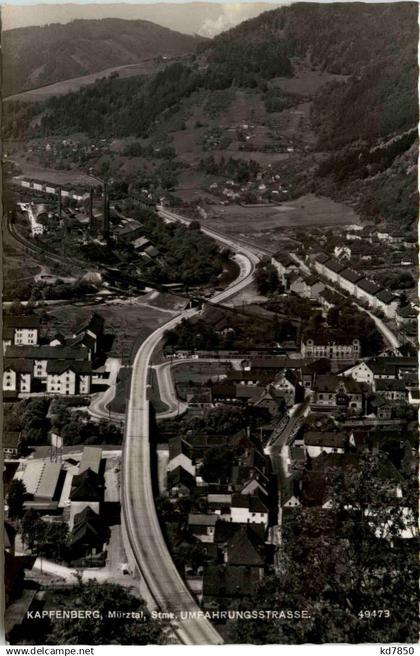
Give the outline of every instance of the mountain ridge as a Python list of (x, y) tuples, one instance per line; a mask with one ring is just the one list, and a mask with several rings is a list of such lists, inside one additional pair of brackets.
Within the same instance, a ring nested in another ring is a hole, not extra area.
[(108, 18), (99, 20), (87, 20), (79, 19), (63, 25), (59, 23), (45, 26), (20, 28), (3, 32), (2, 40), (3, 56), (3, 94), (6, 96), (39, 86), (43, 86), (64, 80), (98, 72), (108, 68), (137, 63), (146, 58), (179, 56), (195, 50), (196, 46), (204, 41), (203, 37), (186, 35), (145, 20), (132, 21), (115, 18)]

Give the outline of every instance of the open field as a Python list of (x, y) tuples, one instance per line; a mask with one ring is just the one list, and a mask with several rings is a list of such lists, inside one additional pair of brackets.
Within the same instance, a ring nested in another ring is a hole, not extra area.
[(170, 318), (171, 314), (164, 310), (142, 302), (143, 298), (141, 296), (138, 302), (134, 301), (127, 302), (117, 301), (110, 303), (85, 306), (78, 304), (55, 306), (47, 312), (51, 325), (51, 330), (59, 331), (67, 335), (72, 333), (76, 326), (91, 315), (95, 311), (105, 319), (105, 333), (113, 337), (112, 344), (108, 355), (122, 358), (124, 364), (130, 360), (134, 350), (148, 335)]
[(228, 364), (217, 362), (194, 363), (190, 362), (178, 364), (172, 368), (172, 373), (175, 383), (179, 384), (191, 382), (201, 384), (206, 383), (211, 378), (217, 379), (218, 377), (226, 374), (232, 367)]
[(54, 83), (9, 96), (5, 100), (9, 100), (27, 102), (40, 102), (52, 96), (63, 95), (70, 92), (75, 92), (85, 86), (92, 84), (97, 80), (108, 77), (113, 73), (118, 73), (119, 78), (125, 78), (140, 75), (150, 74), (156, 72), (163, 67), (163, 64), (159, 64), (153, 59), (148, 59), (137, 63), (118, 67), (113, 67), (94, 73)]
[(22, 171), (22, 175), (28, 177), (38, 179), (65, 186), (72, 185), (91, 185), (95, 186), (99, 183), (90, 176), (82, 171), (74, 170), (60, 170), (47, 168), (37, 164), (33, 160), (28, 162), (26, 158), (19, 155), (13, 155), (12, 160), (19, 166)]
[(352, 209), (345, 205), (324, 197), (319, 197), (309, 194), (300, 198), (273, 206), (263, 207), (245, 207), (237, 205), (222, 206), (213, 206), (208, 208), (209, 213), (205, 223), (214, 229), (243, 238), (251, 238), (258, 245), (275, 248), (275, 243), (284, 237), (284, 230), (305, 228), (311, 226), (329, 226), (336, 227), (359, 223), (358, 216)]

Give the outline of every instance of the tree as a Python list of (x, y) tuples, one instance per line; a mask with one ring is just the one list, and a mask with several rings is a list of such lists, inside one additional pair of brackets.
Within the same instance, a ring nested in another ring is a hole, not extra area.
[[(82, 583), (74, 590), (74, 594), (69, 595), (66, 591), (59, 591), (51, 593), (53, 606), (61, 608), (75, 610), (91, 610), (95, 612), (93, 617), (79, 618), (76, 623), (73, 619), (65, 619), (59, 622), (50, 623), (44, 637), (43, 644), (58, 645), (73, 644), (78, 645), (91, 644), (132, 645), (163, 644), (164, 640), (161, 623), (152, 619), (144, 602), (126, 589), (114, 584), (105, 584), (101, 585), (95, 582)], [(115, 617), (115, 611), (132, 614), (134, 617)]]
[[(253, 601), (254, 608), (263, 609), (285, 608), (294, 609), (308, 609), (310, 618), (306, 620), (286, 619), (274, 622), (260, 620), (234, 623), (234, 639), (240, 642), (287, 644), (341, 642), (414, 642), (417, 638), (417, 593), (418, 569), (416, 540), (401, 540), (401, 530), (416, 532), (416, 516), (406, 511), (416, 507), (414, 476), (401, 476), (383, 453), (375, 454), (368, 452), (361, 455), (356, 466), (329, 470), (327, 491), (331, 500), (331, 509), (327, 512), (321, 508), (303, 508), (283, 524), (283, 539), (280, 554), (280, 576), (265, 577)], [(387, 614), (373, 613), (374, 609), (387, 609)], [(402, 497), (396, 493), (397, 485), (401, 487)]]
[(268, 258), (264, 258), (256, 265), (255, 278), (259, 292), (264, 295), (278, 291), (281, 287), (281, 285), (278, 273), (275, 267), (271, 263)]
[(9, 490), (7, 497), (7, 503), (9, 511), (9, 517), (12, 519), (17, 519), (23, 516), (23, 504), (27, 497), (27, 491), (25, 486), (23, 482), (19, 479), (14, 479), (11, 484)]
[(234, 455), (231, 449), (224, 447), (216, 447), (208, 449), (204, 457), (202, 467), (200, 471), (202, 477), (209, 483), (214, 482), (226, 483), (230, 479), (232, 467), (234, 460)]

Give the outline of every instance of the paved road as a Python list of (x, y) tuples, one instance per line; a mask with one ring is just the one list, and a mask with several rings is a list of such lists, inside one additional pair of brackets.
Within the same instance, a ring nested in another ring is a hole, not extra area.
[[(147, 396), (148, 387), (147, 382), (149, 365), (152, 354), (167, 330), (172, 329), (184, 319), (188, 319), (199, 312), (199, 308), (192, 308), (184, 311), (159, 328), (146, 339), (140, 347), (135, 357), (128, 404), (125, 437), (123, 446), (122, 507), (126, 541), (125, 548), (134, 560), (149, 594), (149, 603), (155, 605), (163, 612), (198, 611), (198, 605), (186, 587), (171, 558), (161, 531), (154, 502), (150, 461), (149, 422), (149, 402)], [(246, 287), (253, 279), (253, 274), (258, 258), (252, 251), (237, 246), (234, 242), (207, 230), (206, 234), (218, 240), (248, 260), (247, 266), (242, 266), (240, 277), (227, 288), (208, 302), (221, 303)], [(180, 642), (184, 644), (221, 644), (222, 640), (215, 628), (205, 619), (187, 619), (176, 625), (175, 631)], [(185, 220), (177, 215), (161, 210), (169, 220)]]
[(384, 322), (384, 321), (365, 308), (355, 303), (360, 310), (368, 314), (375, 323), (378, 329), (382, 334), (386, 341), (392, 348), (397, 349), (401, 346), (401, 342), (393, 332), (389, 328)]
[(160, 420), (176, 417), (186, 411), (188, 404), (178, 399), (175, 388), (174, 381), (172, 376), (171, 369), (174, 363), (168, 362), (154, 366), (156, 373), (160, 397), (162, 401), (169, 409), (157, 414), (157, 418)]
[(118, 373), (121, 367), (121, 359), (111, 357), (107, 359), (105, 366), (106, 370), (110, 372), (109, 385), (105, 392), (98, 393), (92, 400), (88, 410), (89, 414), (96, 419), (109, 419), (113, 421), (120, 422), (124, 419), (124, 415), (119, 413), (109, 411), (108, 407), (115, 395)]
[[(200, 358), (199, 360), (192, 358), (186, 358), (168, 362), (164, 362), (153, 367), (156, 372), (160, 397), (163, 402), (167, 405), (169, 409), (161, 413), (157, 413), (157, 419), (160, 420), (171, 418), (183, 413), (188, 407), (188, 403), (180, 401), (177, 395), (174, 383), (172, 368), (187, 363), (195, 364), (200, 363), (221, 363), (220, 359), (216, 358)], [(231, 359), (229, 362), (234, 363)]]
[[(377, 328), (384, 338), (388, 345), (397, 350), (401, 346), (401, 342), (390, 328), (385, 324), (383, 320), (357, 302), (357, 297), (352, 295), (351, 298), (352, 302), (357, 306), (359, 310), (368, 314), (375, 323)], [(302, 260), (292, 253), (292, 257), (304, 272), (310, 272), (310, 269), (304, 264)], [(327, 284), (327, 287), (334, 292), (339, 294), (346, 298), (341, 289), (330, 284)]]

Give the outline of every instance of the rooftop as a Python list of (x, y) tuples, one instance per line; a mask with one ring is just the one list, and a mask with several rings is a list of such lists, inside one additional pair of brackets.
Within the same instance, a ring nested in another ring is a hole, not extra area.
[(382, 290), (381, 289), (381, 288), (378, 284), (371, 280), (364, 278), (363, 278), (357, 282), (357, 286), (364, 291), (370, 294), (375, 295)]
[(47, 460), (36, 460), (28, 462), (22, 476), (22, 480), (28, 493), (37, 497), (44, 498), (52, 500), (56, 491), (61, 469), (61, 464), (51, 462)]
[(47, 373), (54, 375), (60, 375), (68, 370), (72, 371), (77, 374), (82, 375), (88, 375), (92, 373), (92, 367), (90, 361), (70, 360), (54, 360), (48, 362), (47, 367)]
[(342, 271), (341, 271), (340, 275), (347, 280), (353, 283), (355, 283), (363, 278), (363, 274), (354, 270), (349, 268), (346, 268)]
[(102, 456), (102, 448), (93, 446), (85, 446), (83, 450), (82, 458), (80, 462), (79, 470), (79, 474), (83, 473), (85, 470), (90, 469), (98, 475), (100, 467)]
[(316, 431), (309, 431), (304, 433), (304, 441), (305, 445), (310, 446), (315, 446), (337, 448), (344, 448), (347, 442), (347, 436), (345, 435), (329, 431), (322, 432)]
[(4, 315), (3, 320), (3, 329), (14, 328), (29, 328), (38, 329), (40, 326), (40, 317), (36, 315), (17, 316), (13, 315)]
[(11, 358), (5, 357), (3, 363), (3, 370), (6, 371), (11, 370), (17, 373), (32, 373), (33, 367), (31, 361), (26, 359), (20, 358)]
[(393, 302), (399, 301), (398, 300), (398, 298), (388, 290), (382, 290), (376, 294), (376, 297), (382, 302), (387, 305)]
[(89, 353), (87, 349), (83, 348), (76, 349), (65, 346), (8, 346), (5, 353), (6, 358), (22, 358), (34, 360), (89, 360)]
[(346, 268), (346, 265), (342, 262), (339, 261), (334, 258), (331, 258), (324, 263), (325, 267), (334, 272), (338, 273), (342, 271)]

